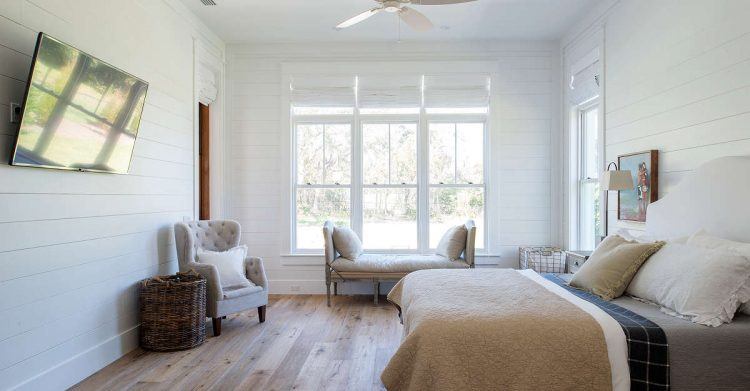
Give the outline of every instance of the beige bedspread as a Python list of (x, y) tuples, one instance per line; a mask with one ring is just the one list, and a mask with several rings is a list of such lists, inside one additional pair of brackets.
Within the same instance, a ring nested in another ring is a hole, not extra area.
[(400, 281), (389, 293), (388, 300), (401, 309), (404, 328), (404, 339), (380, 377), (387, 390), (611, 390), (612, 384), (607, 349), (601, 327), (587, 312), (512, 269), (471, 270), (427, 270), (411, 273)]

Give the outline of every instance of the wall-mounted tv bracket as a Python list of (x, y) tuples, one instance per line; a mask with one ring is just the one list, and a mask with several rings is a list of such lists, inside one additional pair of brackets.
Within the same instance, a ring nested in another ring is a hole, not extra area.
[(11, 123), (15, 124), (20, 122), (21, 112), (21, 105), (17, 103), (11, 102), (10, 105), (10, 115), (9, 113), (10, 123)]

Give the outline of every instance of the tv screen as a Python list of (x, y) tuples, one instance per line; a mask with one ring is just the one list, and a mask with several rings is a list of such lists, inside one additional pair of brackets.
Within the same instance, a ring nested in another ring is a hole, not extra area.
[(38, 37), (28, 84), (24, 100), (20, 126), (11, 160), (12, 165), (32, 166), (72, 170), (123, 173), (128, 172), (145, 100), (148, 83), (41, 32)]

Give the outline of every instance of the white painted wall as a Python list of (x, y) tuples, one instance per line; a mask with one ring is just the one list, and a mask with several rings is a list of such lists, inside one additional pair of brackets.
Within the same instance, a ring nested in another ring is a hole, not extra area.
[[(229, 186), (229, 217), (239, 220), (243, 228), (243, 241), (250, 247), (250, 253), (263, 257), (273, 293), (292, 292), (324, 293), (323, 256), (302, 260), (284, 255), (282, 236), (289, 234), (280, 218), (283, 214), (284, 166), (289, 154), (281, 152), (284, 129), (281, 92), (282, 62), (385, 61), (493, 61), (497, 63), (492, 107), (490, 180), (494, 187), (490, 196), (497, 209), (486, 219), (494, 223), (489, 242), (489, 253), (498, 256), (483, 259), (504, 266), (516, 267), (518, 244), (548, 244), (551, 240), (551, 142), (559, 139), (559, 47), (557, 43), (512, 43), (416, 44), (335, 44), (300, 45), (290, 44), (262, 45), (229, 45), (227, 49), (228, 117), (229, 143), (231, 151), (227, 182)], [(343, 292), (352, 292), (353, 286), (344, 286)]]
[[(750, 2), (743, 0), (668, 0), (660, 1), (638, 0), (607, 1), (568, 33), (562, 42), (563, 48), (573, 45), (592, 31), (603, 26), (605, 34), (604, 40), (606, 93), (605, 144), (607, 162), (616, 160), (617, 155), (651, 149), (660, 149), (659, 174), (659, 196), (664, 196), (688, 173), (701, 164), (716, 157), (732, 155), (750, 155), (750, 25), (748, 21)], [(620, 227), (642, 231), (643, 225), (617, 221), (616, 193), (612, 192), (609, 203), (610, 233)]]
[[(180, 3), (170, 0), (105, 1), (3, 0), (0, 4), (0, 162), (0, 271), (0, 389), (66, 389), (137, 346), (137, 281), (147, 277), (177, 270), (171, 225), (185, 216), (193, 216), (194, 100), (193, 81), (194, 37), (206, 42), (217, 56), (223, 56), (223, 44), (188, 13)], [(130, 175), (83, 173), (7, 166), (8, 156), (17, 127), (8, 123), (8, 102), (21, 102), (38, 31), (52, 35), (148, 81), (150, 85)]]

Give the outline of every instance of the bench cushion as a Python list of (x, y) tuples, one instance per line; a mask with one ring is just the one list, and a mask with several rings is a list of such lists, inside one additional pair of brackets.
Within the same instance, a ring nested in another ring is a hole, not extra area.
[(355, 262), (342, 257), (337, 257), (331, 265), (336, 271), (343, 272), (391, 273), (406, 273), (418, 270), (429, 269), (464, 268), (469, 268), (469, 265), (462, 259), (452, 261), (445, 257), (438, 255), (425, 255), (413, 254), (405, 255), (383, 254), (370, 254), (364, 253), (359, 256)]

